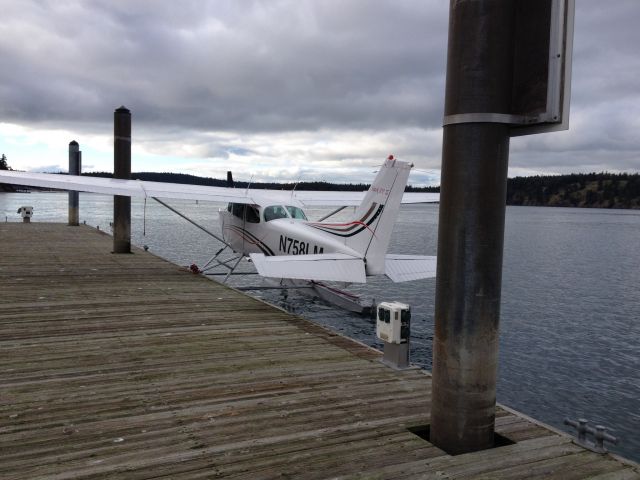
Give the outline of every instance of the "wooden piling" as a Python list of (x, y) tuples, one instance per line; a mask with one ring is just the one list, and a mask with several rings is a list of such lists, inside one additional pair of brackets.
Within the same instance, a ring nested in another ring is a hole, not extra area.
[[(69, 166), (68, 175), (81, 175), (81, 152), (79, 149), (79, 144), (74, 140), (69, 143)], [(75, 191), (70, 191), (68, 194), (69, 199), (68, 212), (68, 226), (79, 226), (79, 192)]]
[[(131, 175), (131, 113), (126, 107), (122, 106), (114, 111), (114, 178), (123, 179), (130, 179)], [(113, 253), (131, 253), (131, 197), (115, 195), (114, 201), (113, 242)]]

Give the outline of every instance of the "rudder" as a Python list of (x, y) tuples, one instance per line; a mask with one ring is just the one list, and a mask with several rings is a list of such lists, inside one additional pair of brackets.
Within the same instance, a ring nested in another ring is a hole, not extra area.
[(357, 208), (354, 216), (350, 221), (338, 224), (316, 224), (315, 227), (337, 236), (343, 237), (346, 245), (361, 254), (365, 258), (367, 275), (385, 274), (385, 255), (388, 248), (394, 224), (398, 214), (404, 191), (412, 165), (407, 162), (397, 161), (391, 155), (383, 164), (361, 203)]

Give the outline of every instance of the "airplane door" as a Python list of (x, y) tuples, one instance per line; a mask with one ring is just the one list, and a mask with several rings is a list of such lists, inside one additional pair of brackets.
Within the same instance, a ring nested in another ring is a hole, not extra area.
[[(246, 233), (247, 227), (247, 205), (243, 204), (242, 221), (242, 228)], [(246, 236), (247, 235), (242, 235), (242, 251), (245, 255), (247, 251)]]
[(248, 205), (236, 203), (231, 203), (229, 209), (230, 215), (228, 216), (230, 223), (229, 228), (225, 227), (230, 231), (230, 242), (234, 250), (245, 255), (252, 253), (258, 253), (262, 251), (259, 245), (260, 242), (258, 238), (259, 232), (259, 225), (260, 220), (258, 207), (253, 205)]
[(243, 227), (247, 235), (243, 237), (243, 242), (245, 242), (243, 246), (243, 251), (250, 253), (257, 253), (261, 251), (258, 245), (259, 241), (256, 235), (259, 229), (258, 225), (260, 221), (259, 210), (257, 206), (246, 204), (243, 217)]

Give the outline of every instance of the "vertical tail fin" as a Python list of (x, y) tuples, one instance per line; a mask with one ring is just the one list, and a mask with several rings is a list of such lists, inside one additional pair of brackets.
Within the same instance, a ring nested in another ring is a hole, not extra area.
[(366, 261), (366, 271), (368, 275), (385, 274), (385, 255), (389, 245), (392, 232), (399, 210), (402, 198), (412, 165), (406, 162), (397, 161), (391, 155), (383, 164), (361, 204), (356, 210), (355, 217), (367, 226), (358, 234), (347, 238), (346, 245), (364, 254)]
[(326, 230), (335, 235), (343, 237), (347, 246), (362, 254), (365, 258), (367, 275), (385, 274), (385, 256), (400, 206), (404, 191), (412, 165), (406, 162), (397, 161), (391, 155), (382, 166), (351, 221), (339, 225), (327, 226)]

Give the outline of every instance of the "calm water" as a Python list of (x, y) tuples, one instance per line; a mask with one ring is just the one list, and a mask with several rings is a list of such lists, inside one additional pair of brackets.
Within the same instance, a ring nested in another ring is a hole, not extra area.
[[(610, 449), (640, 462), (640, 211), (519, 207), (509, 207), (507, 211), (503, 283), (498, 401), (561, 429), (564, 417), (585, 417), (594, 423), (602, 423), (621, 439), (621, 445)], [(132, 209), (132, 242), (138, 245), (148, 245), (151, 251), (179, 264), (204, 264), (217, 248), (215, 241), (157, 203), (133, 200)], [(412, 361), (430, 370), (435, 288), (434, 279), (395, 285), (385, 278), (376, 278), (364, 287), (350, 289), (376, 301), (397, 300), (412, 305)], [(262, 292), (256, 295), (370, 345), (380, 347), (371, 321), (330, 307), (301, 293)], [(390, 249), (392, 253), (436, 254), (438, 206), (409, 206), (401, 210)], [(16, 209), (23, 205), (35, 206), (33, 222), (51, 221), (64, 222), (67, 217), (67, 195), (62, 193), (33, 193), (29, 194), (0, 194), (0, 220), (19, 221)], [(80, 194), (81, 219), (108, 232), (113, 200), (107, 196)], [(172, 205), (218, 234), (217, 205), (172, 200)], [(235, 285), (256, 284), (260, 280), (254, 276), (232, 278)], [(324, 210), (308, 211), (310, 217), (318, 218)]]

